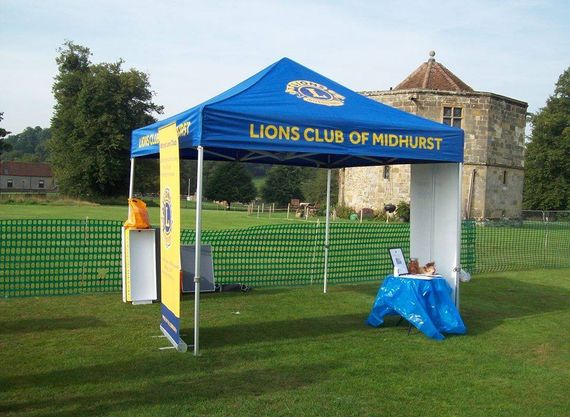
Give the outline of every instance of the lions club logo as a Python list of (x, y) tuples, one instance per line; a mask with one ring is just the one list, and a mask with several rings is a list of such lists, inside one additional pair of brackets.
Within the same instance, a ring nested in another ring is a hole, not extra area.
[(171, 246), (172, 239), (171, 234), (173, 222), (172, 215), (172, 203), (170, 189), (166, 187), (161, 197), (161, 232), (165, 243), (165, 247), (168, 248)]
[(322, 85), (314, 82), (303, 80), (296, 80), (288, 83), (285, 92), (294, 95), (298, 98), (310, 103), (328, 106), (343, 106), (345, 97)]

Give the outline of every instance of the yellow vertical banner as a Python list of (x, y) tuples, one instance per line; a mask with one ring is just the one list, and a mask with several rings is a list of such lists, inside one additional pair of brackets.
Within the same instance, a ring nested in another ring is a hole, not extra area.
[(158, 135), (160, 150), (160, 215), (161, 257), (160, 261), (161, 279), (161, 322), (160, 327), (162, 332), (179, 351), (187, 351), (187, 346), (180, 336), (180, 285), (181, 275), (180, 242), (180, 169), (178, 136), (175, 122), (159, 129)]

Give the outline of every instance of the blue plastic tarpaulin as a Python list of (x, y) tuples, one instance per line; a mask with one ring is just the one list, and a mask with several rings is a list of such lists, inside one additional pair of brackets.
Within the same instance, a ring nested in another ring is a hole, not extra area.
[(132, 132), (131, 157), (158, 157), (158, 129), (175, 121), (179, 136), (180, 158), (196, 159), (196, 146), (203, 146), (205, 159), (335, 168), (387, 164), (403, 164), (429, 162), (463, 162), (463, 130), (429, 120), (392, 108), (361, 95), (287, 58), (283, 58), (255, 75), (216, 97), (179, 114)]
[(444, 278), (435, 278), (429, 280), (388, 276), (384, 281), (378, 292), (371, 312), (367, 320), (367, 324), (377, 327), (384, 323), (384, 316), (396, 314), (400, 315), (429, 337), (439, 340), (445, 339), (442, 333), (465, 334), (467, 330), (460, 315), (451, 298), (451, 288)]

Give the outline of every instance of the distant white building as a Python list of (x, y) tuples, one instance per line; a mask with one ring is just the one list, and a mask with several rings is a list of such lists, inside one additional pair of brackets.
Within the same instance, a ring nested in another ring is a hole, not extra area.
[(16, 161), (0, 161), (0, 192), (52, 192), (56, 190), (55, 178), (49, 164), (43, 163), (15, 162)]

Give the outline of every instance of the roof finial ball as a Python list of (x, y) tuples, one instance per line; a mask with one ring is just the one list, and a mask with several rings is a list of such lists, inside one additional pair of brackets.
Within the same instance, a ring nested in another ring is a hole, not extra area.
[(430, 58), (428, 59), (432, 61), (436, 60), (434, 58), (434, 57), (436, 53), (434, 50), (431, 50), (429, 53)]

